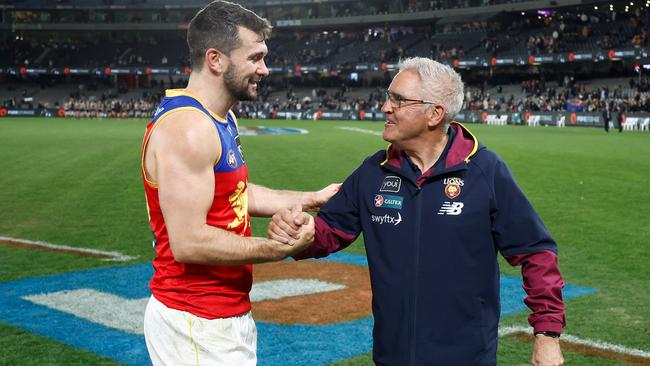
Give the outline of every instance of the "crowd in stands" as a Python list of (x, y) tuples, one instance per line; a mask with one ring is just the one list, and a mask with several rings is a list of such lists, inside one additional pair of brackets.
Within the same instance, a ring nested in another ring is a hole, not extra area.
[[(295, 31), (277, 30), (268, 42), (270, 51), (267, 62), (270, 66), (321, 65), (340, 65), (373, 62), (393, 62), (407, 56), (423, 56), (447, 60), (472, 56), (537, 55), (572, 51), (605, 50), (622, 47), (644, 47), (649, 46), (650, 8), (637, 8), (629, 12), (594, 11), (590, 12), (563, 10), (548, 16), (511, 14), (507, 19), (479, 20), (435, 26), (406, 26), (392, 25), (349, 29), (342, 31)], [(162, 36), (139, 34), (73, 38), (59, 37), (55, 39), (35, 38), (19, 33), (0, 39), (0, 67), (83, 67), (158, 66), (183, 67), (188, 65), (187, 52), (182, 32)], [(452, 6), (444, 1), (430, 1), (435, 8), (439, 2), (445, 7)], [(449, 34), (458, 36), (454, 38), (444, 37)]]
[(472, 111), (491, 110), (509, 112), (540, 111), (545, 112), (562, 111), (598, 112), (607, 109), (613, 112), (650, 112), (650, 79), (646, 77), (640, 79), (634, 78), (630, 79), (629, 85), (589, 87), (584, 84), (575, 82), (569, 77), (565, 77), (562, 85), (557, 87), (548, 85), (543, 81), (537, 80), (530, 80), (522, 82), (520, 96), (515, 98), (514, 94), (507, 95), (498, 92), (491, 94), (478, 88), (466, 88), (465, 108)]
[[(515, 112), (538, 111), (546, 112), (559, 111), (599, 112), (608, 109), (613, 112), (650, 112), (650, 77), (630, 78), (627, 85), (604, 85), (591, 87), (581, 82), (576, 82), (570, 77), (566, 75), (559, 84), (538, 79), (531, 79), (522, 82), (518, 91), (514, 92), (511, 86), (508, 92), (504, 92), (501, 86), (492, 87), (488, 90), (484, 87), (466, 86), (464, 109), (472, 111), (492, 111)], [(337, 88), (313, 88), (307, 94), (303, 88), (298, 94), (292, 87), (268, 84), (261, 85), (258, 99), (254, 102), (240, 102), (233, 108), (239, 117), (272, 116), (280, 111), (305, 112), (327, 111), (376, 112), (380, 111), (385, 99), (384, 88), (364, 89), (353, 89), (344, 82)], [(39, 101), (27, 95), (3, 101), (0, 107), (33, 109), (50, 108), (63, 108), (66, 117), (85, 118), (150, 118), (163, 96), (165, 84), (154, 84), (137, 96), (124, 97), (116, 91), (98, 93), (85, 93), (83, 89), (73, 93), (63, 101)], [(182, 87), (182, 80), (168, 87)]]
[[(492, 89), (492, 94), (477, 87), (467, 86), (464, 109), (472, 111), (499, 111), (510, 112), (543, 111), (547, 112), (558, 111), (599, 112), (607, 108), (611, 111), (622, 112), (650, 112), (650, 81), (649, 77), (630, 79), (629, 85), (587, 87), (584, 83), (574, 82), (573, 78), (567, 76), (559, 87), (549, 85), (537, 79), (521, 82), (521, 92), (516, 95), (502, 93), (500, 85)], [(297, 97), (291, 88), (283, 96), (273, 95), (267, 90), (261, 94), (257, 102), (241, 102), (236, 107), (237, 114), (244, 117), (253, 117), (260, 112), (268, 116), (278, 111), (358, 111), (374, 112), (380, 111), (385, 99), (384, 89), (376, 88), (361, 96), (350, 93), (350, 89), (344, 85), (329, 93), (323, 89), (313, 89), (311, 96)]]
[(149, 118), (153, 116), (155, 110), (162, 99), (162, 95), (145, 93), (141, 98), (134, 98), (124, 99), (114, 95), (98, 98), (78, 96), (80, 97), (69, 97), (63, 104), (63, 108), (65, 112), (65, 117), (84, 118)]

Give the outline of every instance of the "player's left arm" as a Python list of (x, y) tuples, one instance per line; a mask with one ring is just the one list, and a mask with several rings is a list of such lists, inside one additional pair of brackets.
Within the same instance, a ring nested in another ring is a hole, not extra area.
[(248, 186), (249, 212), (252, 216), (270, 217), (277, 212), (283, 209), (289, 209), (297, 205), (301, 206), (303, 210), (317, 210), (325, 203), (339, 190), (340, 184), (331, 184), (318, 191), (306, 192), (282, 190), (275, 190), (259, 185), (253, 184), (249, 182)]
[[(319, 191), (311, 192), (306, 192), (283, 190), (276, 190), (248, 182), (248, 210), (251, 216), (264, 217), (270, 217), (282, 209), (291, 209), (297, 205), (301, 206), (303, 210), (317, 210), (333, 196), (338, 190), (341, 184), (331, 184)], [(228, 111), (233, 119), (238, 129), (239, 127), (237, 119), (233, 111)]]
[(523, 281), (523, 288), (527, 294), (524, 301), (532, 312), (528, 320), (536, 336), (532, 359), (533, 365), (563, 365), (563, 359), (558, 338), (554, 338), (540, 333), (560, 335), (566, 323), (562, 293), (564, 283), (558, 265), (557, 246), (541, 219), (521, 190), (505, 163), (498, 161), (495, 167), (493, 179), (492, 222), (493, 237), (501, 253), (511, 266), (521, 266)]

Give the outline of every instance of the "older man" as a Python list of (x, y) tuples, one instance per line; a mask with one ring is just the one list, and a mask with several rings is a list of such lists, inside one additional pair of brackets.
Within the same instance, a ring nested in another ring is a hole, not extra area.
[[(382, 110), (387, 115), (382, 138), (391, 143), (388, 148), (369, 157), (343, 184), (340, 191), (321, 209), (315, 221), (315, 234), (312, 245), (294, 258), (322, 257), (346, 247), (363, 231), (373, 293), (372, 309), (375, 320), (373, 358), (377, 365), (496, 365), (497, 333), (500, 312), (498, 251), (513, 265), (521, 265), (525, 289), (528, 295), (525, 301), (532, 311), (529, 321), (536, 336), (532, 360), (534, 365), (561, 365), (563, 361), (558, 339), (565, 323), (562, 293), (563, 281), (557, 266), (556, 244), (517, 184), (503, 160), (480, 143), (464, 126), (451, 121), (461, 108), (463, 101), (463, 84), (459, 75), (449, 67), (425, 58), (414, 58), (401, 61), (399, 72), (390, 84)], [(301, 222), (307, 222), (306, 213), (284, 210), (274, 216), (269, 232), (270, 238), (290, 242), (299, 235)]]

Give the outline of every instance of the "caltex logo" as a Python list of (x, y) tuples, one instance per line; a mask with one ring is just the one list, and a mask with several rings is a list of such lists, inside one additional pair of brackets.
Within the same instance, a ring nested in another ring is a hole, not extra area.
[(388, 195), (376, 194), (374, 197), (374, 203), (375, 207), (382, 208), (401, 209), (403, 202), (403, 196), (398, 196)]

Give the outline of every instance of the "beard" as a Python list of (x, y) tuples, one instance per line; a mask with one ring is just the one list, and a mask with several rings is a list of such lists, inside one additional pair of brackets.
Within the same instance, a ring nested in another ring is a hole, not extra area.
[(227, 89), (237, 100), (244, 101), (255, 101), (257, 98), (257, 92), (249, 90), (249, 86), (248, 79), (242, 81), (241, 78), (236, 71), (236, 68), (229, 65), (224, 75), (224, 82)]

